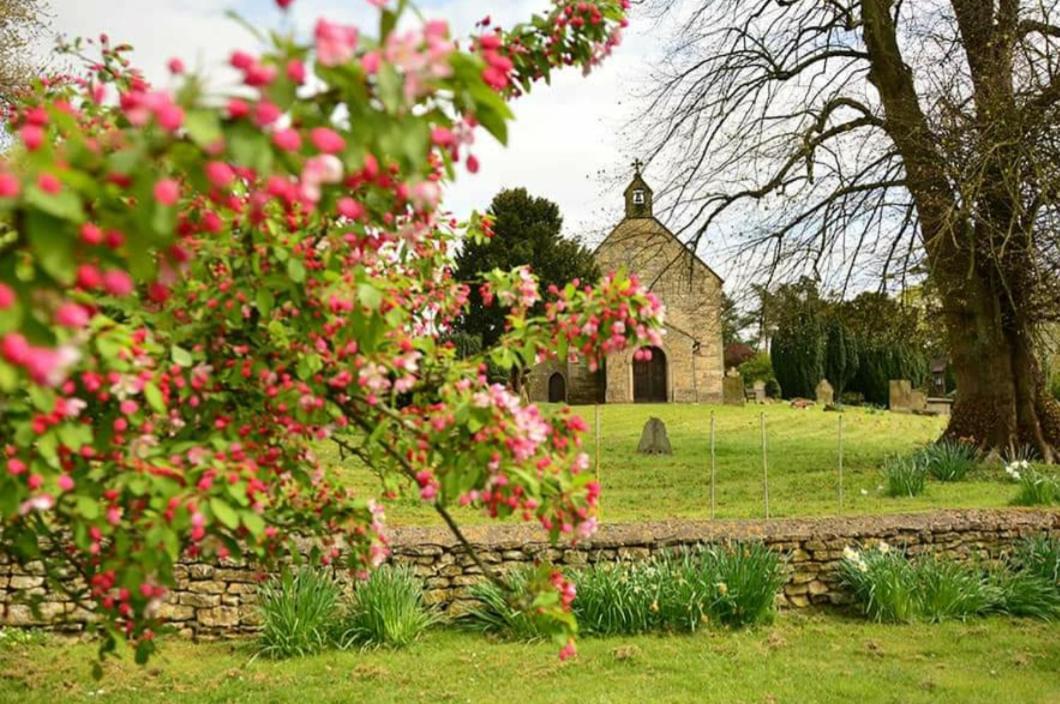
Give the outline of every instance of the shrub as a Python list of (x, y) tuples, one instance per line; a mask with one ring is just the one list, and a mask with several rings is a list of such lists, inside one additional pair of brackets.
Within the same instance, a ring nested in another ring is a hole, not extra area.
[(885, 482), (885, 494), (891, 497), (916, 496), (921, 494), (924, 490), (926, 482), (927, 471), (917, 456), (907, 456), (903, 457), (893, 457), (887, 460), (882, 470)]
[(767, 621), (772, 617), (776, 594), (784, 582), (782, 562), (778, 555), (760, 543), (736, 544), (730, 549), (711, 549), (705, 552), (709, 565), (717, 580), (718, 597), (710, 606), (710, 615), (717, 621), (729, 627), (742, 627)]
[(861, 552), (847, 547), (839, 570), (841, 582), (849, 589), (865, 614), (876, 621), (906, 623), (918, 620), (937, 622), (985, 613), (998, 603), (997, 589), (986, 582), (978, 569), (932, 556), (915, 562), (881, 542), (877, 548)]
[[(575, 580), (577, 592), (573, 607), (581, 629), (586, 633), (596, 635), (630, 635), (648, 632), (670, 619), (677, 620), (673, 611), (674, 600), (667, 599), (660, 602), (659, 586), (661, 581), (658, 574), (660, 559), (647, 564), (627, 563), (600, 563), (577, 573)], [(691, 595), (686, 605), (690, 609), (700, 604)], [(684, 587), (694, 587), (696, 581), (683, 581)]]
[(588, 633), (603, 635), (644, 633), (650, 630), (694, 631), (709, 622), (737, 628), (767, 621), (773, 616), (775, 596), (784, 579), (781, 558), (759, 542), (662, 554), (647, 563), (598, 564), (575, 575), (578, 593), (573, 606), (580, 624)]
[(912, 564), (902, 555), (882, 543), (878, 549), (862, 552), (847, 548), (839, 568), (840, 581), (851, 593), (865, 615), (876, 621), (898, 623), (912, 622), (920, 612)]
[(931, 556), (914, 561), (883, 543), (873, 550), (859, 551), (847, 547), (839, 568), (840, 581), (853, 594), (855, 601), (866, 615), (877, 621), (905, 623), (918, 620), (939, 622), (996, 612), (1051, 620), (1060, 616), (1060, 586), (1054, 577), (1060, 570), (1060, 541), (1043, 538), (1024, 543), (1009, 562), (988, 569)]
[(422, 584), (407, 567), (386, 566), (373, 572), (368, 579), (358, 583), (355, 588), (352, 603), (344, 621), (339, 641), (340, 646), (362, 645), (402, 647), (411, 643), (437, 620), (437, 615), (426, 608), (423, 602)]
[(968, 443), (949, 440), (943, 440), (923, 448), (917, 453), (919, 462), (932, 477), (941, 481), (962, 481), (979, 463), (979, 453), (976, 447)]
[(287, 658), (318, 653), (333, 644), (334, 624), (338, 621), (341, 599), (341, 587), (330, 573), (319, 570), (304, 568), (296, 572), (289, 571), (263, 585), (259, 591), (259, 608), (262, 618), (262, 631), (259, 638), (259, 654), (274, 658)]
[(1005, 471), (1009, 478), (1017, 483), (1019, 489), (1017, 494), (1012, 501), (1012, 505), (1025, 506), (1050, 505), (1060, 500), (1060, 479), (1037, 470), (1025, 460), (1011, 462), (1005, 466)]
[(996, 610), (1010, 615), (1037, 618), (1043, 620), (1053, 620), (1060, 617), (1060, 589), (1055, 581), (1051, 581), (1032, 571), (1024, 569), (1013, 570), (1008, 568), (993, 570), (988, 577), (997, 594)]
[(865, 402), (865, 398), (863, 393), (856, 391), (844, 391), (840, 396), (840, 401), (842, 405), (857, 406), (862, 406)]
[(509, 591), (505, 591), (492, 582), (484, 580), (471, 586), (470, 590), (471, 596), (477, 601), (477, 605), (459, 618), (459, 624), (474, 630), (500, 636), (514, 640), (533, 641), (545, 638), (548, 634), (540, 621), (529, 607), (529, 569), (517, 569), (509, 572), (505, 578)]
[(985, 614), (1001, 602), (999, 586), (983, 578), (982, 571), (972, 566), (933, 556), (914, 562), (912, 572), (918, 600), (919, 617), (933, 623)]
[(1032, 537), (1020, 543), (1013, 556), (1012, 561), (1017, 569), (1036, 575), (1050, 583), (1056, 588), (1060, 590), (1060, 538), (1053, 538), (1046, 536)]
[(766, 385), (766, 392), (770, 397), (779, 398), (781, 392), (780, 385), (777, 383), (769, 353), (760, 351), (739, 366), (739, 371), (745, 383), (752, 386), (755, 381), (764, 381)]
[[(645, 562), (617, 563), (598, 563), (570, 574), (577, 587), (573, 610), (582, 631), (590, 635), (631, 635), (657, 631), (692, 632), (709, 623), (736, 628), (768, 621), (774, 613), (775, 596), (783, 581), (782, 558), (761, 544), (755, 543), (662, 553)], [(520, 605), (526, 590), (526, 572), (514, 572), (509, 575), (510, 597), (492, 583), (481, 583), (471, 588), (479, 605), (460, 620), (474, 629), (520, 640), (536, 640), (545, 635), (533, 614)]]

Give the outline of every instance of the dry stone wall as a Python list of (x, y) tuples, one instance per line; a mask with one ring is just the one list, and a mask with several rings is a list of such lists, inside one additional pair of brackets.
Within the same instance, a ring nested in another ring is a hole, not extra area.
[[(915, 554), (932, 552), (962, 560), (999, 559), (1021, 538), (1044, 534), (1060, 537), (1060, 510), (1005, 509), (1001, 510), (958, 510), (896, 516), (774, 520), (688, 521), (603, 525), (592, 540), (573, 547), (554, 547), (541, 540), (542, 532), (531, 525), (470, 527), (466, 532), (485, 563), (501, 572), (547, 558), (560, 565), (577, 567), (598, 562), (645, 560), (658, 551), (733, 541), (761, 541), (787, 557), (788, 577), (778, 600), (786, 608), (847, 603), (848, 597), (837, 585), (836, 569), (845, 546), (871, 546), (882, 540)], [(265, 576), (259, 570), (231, 560), (216, 564), (186, 563), (177, 567), (178, 585), (169, 596), (161, 612), (186, 635), (213, 637), (251, 633), (258, 628), (257, 585)], [(482, 578), (479, 569), (446, 530), (438, 528), (404, 528), (393, 531), (394, 561), (410, 565), (424, 582), (426, 601), (454, 615), (468, 608), (471, 585)], [(0, 621), (11, 626), (45, 625), (76, 629), (83, 626), (86, 612), (46, 589), (41, 563), (20, 566), (0, 555)], [(43, 598), (40, 618), (35, 617), (22, 598), (36, 594)]]

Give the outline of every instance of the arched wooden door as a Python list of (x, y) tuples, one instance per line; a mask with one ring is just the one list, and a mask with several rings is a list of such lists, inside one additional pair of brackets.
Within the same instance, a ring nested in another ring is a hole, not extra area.
[(565, 377), (560, 373), (556, 372), (550, 376), (548, 387), (548, 399), (550, 403), (565, 403), (567, 398)]
[(658, 347), (643, 348), (651, 352), (649, 360), (635, 359), (633, 364), (634, 380), (634, 402), (663, 403), (668, 401), (667, 390), (667, 360), (664, 352)]

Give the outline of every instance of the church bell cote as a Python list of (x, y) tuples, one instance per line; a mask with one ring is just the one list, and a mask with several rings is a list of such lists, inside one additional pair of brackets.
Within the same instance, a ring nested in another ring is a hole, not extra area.
[(643, 179), (641, 174), (642, 162), (638, 160), (633, 163), (634, 171), (634, 178), (625, 191), (625, 215), (627, 219), (644, 218), (653, 218), (652, 203), (652, 190)]

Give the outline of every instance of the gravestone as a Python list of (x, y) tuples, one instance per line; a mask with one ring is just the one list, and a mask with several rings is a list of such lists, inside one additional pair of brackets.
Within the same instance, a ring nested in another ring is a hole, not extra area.
[(723, 401), (724, 405), (743, 406), (746, 402), (746, 395), (742, 377), (738, 371), (734, 368), (730, 368), (723, 380)]
[(907, 380), (889, 380), (889, 407), (892, 412), (902, 412), (906, 413), (924, 411), (927, 407), (927, 397), (923, 392), (912, 388), (911, 382)]
[(643, 429), (641, 438), (637, 449), (637, 453), (653, 455), (663, 454), (670, 455), (672, 452), (665, 425), (661, 419), (654, 417), (650, 417)]
[(834, 389), (827, 379), (822, 379), (817, 386), (815, 393), (817, 403), (826, 406), (834, 403)]
[(755, 399), (757, 403), (764, 403), (766, 400), (766, 383), (762, 380), (756, 380), (753, 385)]

